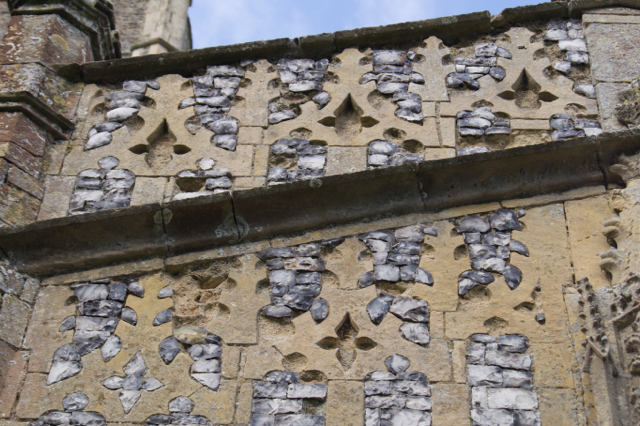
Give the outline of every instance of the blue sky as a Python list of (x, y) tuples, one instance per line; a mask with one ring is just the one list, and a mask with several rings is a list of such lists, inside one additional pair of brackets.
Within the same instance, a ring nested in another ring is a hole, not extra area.
[(485, 2), (469, 0), (315, 0), (194, 0), (189, 12), (194, 36), (194, 48), (199, 48), (287, 37), (292, 38), (300, 36), (364, 27), (427, 19), (487, 10), (496, 15), (505, 8), (542, 3), (546, 0), (492, 0)]

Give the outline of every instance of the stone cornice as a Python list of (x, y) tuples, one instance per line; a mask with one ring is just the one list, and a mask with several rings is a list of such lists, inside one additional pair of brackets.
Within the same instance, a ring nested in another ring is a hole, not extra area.
[(528, 197), (599, 185), (610, 186), (619, 184), (619, 179), (608, 170), (620, 155), (640, 152), (640, 129), (601, 135), (597, 138), (583, 138), (442, 160), (419, 163), (279, 185), (162, 204), (155, 204), (38, 222), (26, 226), (0, 228), (0, 247), (23, 272), (46, 274), (68, 270), (81, 269), (157, 256), (165, 257), (242, 242), (255, 241), (317, 228), (417, 212), (429, 213), (457, 206)]
[(112, 4), (106, 0), (95, 0), (91, 1), (81, 0), (7, 0), (12, 15), (31, 15), (54, 14), (58, 15), (82, 31), (90, 37), (91, 41), (94, 60), (99, 61), (116, 59), (121, 57), (120, 47), (115, 25), (115, 17)]
[(431, 36), (436, 36), (448, 43), (454, 43), (464, 37), (487, 34), (494, 30), (529, 21), (578, 17), (590, 10), (609, 7), (624, 7), (640, 9), (640, 0), (582, 0), (578, 1), (545, 3), (506, 9), (498, 15), (492, 16), (489, 11), (376, 27), (363, 28), (302, 37), (293, 40), (287, 38), (169, 53), (82, 64), (79, 69), (70, 65), (65, 73), (70, 77), (89, 83), (114, 82), (130, 79), (145, 79), (173, 73), (189, 76), (199, 69), (211, 65), (236, 63), (246, 59), (259, 59), (276, 60), (282, 58), (300, 58), (321, 59), (349, 47), (369, 47), (373, 48), (391, 45), (407, 45), (419, 43)]

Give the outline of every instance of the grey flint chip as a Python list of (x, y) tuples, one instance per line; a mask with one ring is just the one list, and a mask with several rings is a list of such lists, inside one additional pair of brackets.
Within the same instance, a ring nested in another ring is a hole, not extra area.
[(138, 297), (143, 298), (144, 296), (144, 288), (136, 281), (135, 281), (128, 284), (128, 292)]
[(63, 406), (66, 411), (70, 412), (79, 411), (83, 411), (89, 403), (89, 399), (84, 393), (80, 392), (76, 392), (67, 396), (63, 401)]
[(170, 401), (169, 406), (169, 412), (174, 413), (190, 413), (194, 409), (195, 405), (192, 400), (184, 396), (180, 396)]
[(374, 299), (369, 303), (367, 307), (367, 311), (369, 315), (372, 322), (377, 325), (380, 324), (388, 312), (395, 297), (385, 293), (381, 293), (380, 296)]
[(395, 354), (386, 360), (385, 363), (390, 372), (397, 374), (405, 372), (409, 368), (410, 364), (408, 359), (400, 355)]
[(101, 355), (104, 362), (108, 362), (116, 356), (120, 351), (122, 347), (122, 343), (119, 337), (114, 335), (108, 338), (105, 342), (101, 348)]
[(158, 313), (153, 322), (153, 326), (157, 326), (170, 322), (172, 319), (172, 313), (171, 309), (166, 309)]
[(180, 347), (178, 341), (173, 337), (168, 337), (161, 342), (159, 346), (159, 354), (162, 359), (167, 365), (171, 363), (175, 358), (180, 351)]
[(122, 310), (121, 315), (121, 319), (126, 322), (132, 325), (137, 325), (137, 315), (135, 311), (131, 308), (125, 306)]

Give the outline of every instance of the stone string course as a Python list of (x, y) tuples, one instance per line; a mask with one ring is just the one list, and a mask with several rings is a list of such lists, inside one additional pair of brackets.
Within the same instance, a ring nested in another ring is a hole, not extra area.
[(516, 425), (523, 426), (541, 426), (541, 419), (539, 410), (539, 397), (534, 388), (531, 356), (525, 353), (529, 347), (529, 342), (527, 338), (517, 335), (502, 335), (497, 338), (484, 334), (477, 334), (472, 337), (468, 350), (468, 384), (471, 388), (472, 402), (471, 416), (474, 426)]

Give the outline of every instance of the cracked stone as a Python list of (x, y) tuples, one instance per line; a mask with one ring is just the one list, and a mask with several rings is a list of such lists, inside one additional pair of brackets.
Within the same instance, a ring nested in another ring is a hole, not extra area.
[(101, 348), (101, 355), (105, 363), (108, 362), (116, 356), (120, 351), (122, 347), (122, 343), (119, 337), (114, 335), (108, 338), (105, 342)]
[(519, 287), (522, 280), (522, 272), (516, 267), (512, 265), (507, 265), (502, 272), (506, 282), (510, 289), (514, 290)]
[(406, 323), (399, 327), (403, 337), (408, 340), (414, 343), (421, 344), (428, 344), (430, 341), (430, 336), (428, 328), (426, 324), (420, 323)]
[(390, 311), (391, 312), (400, 318), (406, 321), (425, 323), (429, 321), (429, 310), (427, 302), (423, 300), (418, 300), (408, 297), (402, 297), (400, 296), (395, 298), (391, 306)]
[(180, 396), (170, 401), (169, 406), (169, 412), (174, 413), (190, 413), (194, 410), (195, 405), (192, 400), (184, 396)]
[(121, 319), (126, 322), (134, 326), (137, 325), (137, 316), (136, 312), (132, 309), (128, 307), (124, 307), (122, 310), (121, 315)]
[(170, 322), (172, 319), (172, 313), (171, 309), (166, 309), (158, 313), (153, 322), (153, 326), (157, 326)]
[(369, 303), (367, 307), (367, 311), (369, 315), (372, 322), (377, 325), (381, 323), (388, 312), (395, 297), (385, 293), (381, 293), (380, 296), (374, 299)]
[(76, 392), (69, 395), (63, 400), (63, 407), (67, 412), (82, 411), (85, 409), (89, 402), (89, 398), (85, 394), (81, 392)]
[(314, 320), (321, 321), (327, 318), (329, 313), (329, 306), (327, 301), (321, 298), (317, 298), (313, 303), (310, 309), (310, 312)]
[(141, 397), (141, 393), (137, 390), (122, 390), (120, 396), (120, 400), (122, 404), (125, 413), (128, 414)]
[(462, 233), (473, 232), (484, 233), (489, 231), (491, 227), (488, 220), (486, 218), (482, 218), (478, 216), (472, 215), (474, 216), (468, 216), (463, 219), (457, 227), (457, 232)]
[(500, 351), (506, 352), (517, 353), (521, 353), (527, 350), (529, 346), (529, 342), (528, 339), (522, 336), (514, 334), (508, 335), (502, 335), (498, 337), (498, 347)]
[(211, 389), (212, 390), (217, 391), (220, 385), (221, 377), (221, 373), (192, 373), (191, 376), (194, 379), (199, 383)]
[(410, 364), (409, 360), (402, 356), (395, 354), (386, 360), (385, 363), (389, 371), (395, 374), (403, 373), (409, 368)]
[(101, 382), (102, 385), (108, 389), (113, 390), (117, 390), (122, 388), (123, 386), (124, 379), (120, 377), (116, 376), (113, 376)]
[(502, 387), (503, 379), (502, 369), (496, 366), (474, 365), (468, 365), (468, 382), (469, 386)]

